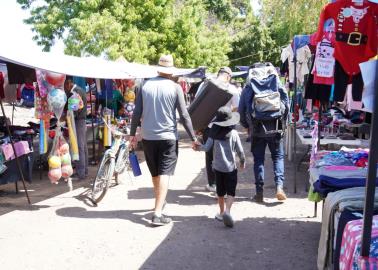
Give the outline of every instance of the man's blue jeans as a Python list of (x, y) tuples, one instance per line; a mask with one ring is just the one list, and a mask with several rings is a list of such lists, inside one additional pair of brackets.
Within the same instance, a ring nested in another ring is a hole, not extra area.
[(263, 191), (264, 181), (264, 172), (265, 150), (267, 145), (271, 153), (271, 157), (273, 162), (274, 179), (276, 186), (282, 188), (284, 181), (284, 158), (283, 139), (279, 137), (269, 137), (265, 138), (259, 137), (252, 137), (251, 148), (252, 153), (254, 158), (254, 168), (256, 191), (258, 192)]

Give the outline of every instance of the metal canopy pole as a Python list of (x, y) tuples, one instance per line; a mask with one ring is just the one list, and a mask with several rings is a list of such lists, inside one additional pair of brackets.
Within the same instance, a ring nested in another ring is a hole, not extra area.
[[(94, 117), (94, 113), (96, 113), (96, 108), (92, 108), (97, 106), (92, 106), (94, 105), (92, 99), (92, 88), (90, 84), (89, 87), (90, 99), (91, 113), (91, 118), (92, 136), (92, 160), (91, 164), (93, 165), (97, 164), (96, 157), (95, 140), (94, 119), (95, 120), (96, 118)], [(93, 83), (96, 85), (95, 81), (95, 79)]]
[(296, 133), (296, 129), (297, 125), (295, 117), (296, 107), (297, 99), (296, 101), (297, 95), (297, 55), (296, 50), (295, 37), (294, 40), (294, 59), (293, 57), (294, 65), (294, 81), (293, 85), (294, 89), (293, 106), (293, 113), (294, 117), (293, 118), (294, 130), (293, 134), (294, 138), (293, 139), (294, 149), (293, 162), (295, 167), (294, 170), (294, 193), (297, 193), (297, 173), (296, 156), (297, 152), (296, 141), (297, 134)]
[(361, 256), (365, 257), (369, 257), (370, 249), (371, 237), (372, 225), (372, 221), (374, 210), (375, 186), (377, 172), (378, 150), (378, 89), (378, 65), (376, 66), (375, 81), (375, 91), (374, 106), (372, 118), (372, 123), (370, 141), (370, 147), (368, 171), (368, 177), (366, 183), (365, 201), (364, 210), (362, 243)]
[[(20, 175), (23, 185), (27, 199), (28, 203), (31, 204), (31, 203), (26, 186), (24, 177), (20, 163), (19, 158), (15, 149), (14, 144), (10, 130), (8, 122), (6, 120), (6, 116), (5, 111), (3, 105), (2, 99), (0, 97), (0, 104), (3, 116), (4, 116), (5, 120), (5, 122), (8, 134), (9, 134), (11, 145), (15, 156), (16, 162)], [(16, 180), (16, 189), (18, 189), (17, 182)]]

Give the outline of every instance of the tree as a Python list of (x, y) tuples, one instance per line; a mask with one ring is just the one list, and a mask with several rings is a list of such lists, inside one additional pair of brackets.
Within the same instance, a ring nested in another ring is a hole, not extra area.
[(327, 0), (261, 0), (262, 8), (260, 17), (262, 22), (270, 28), (272, 35), (272, 37), (276, 42), (278, 46), (283, 46), (289, 43), (292, 39), (294, 35), (305, 34), (311, 34), (315, 32), (318, 25), (319, 15), (323, 6), (330, 1)]
[(233, 65), (249, 65), (254, 62), (263, 61), (269, 61), (276, 65), (280, 64), (280, 55), (281, 47), (285, 46), (290, 43), (294, 36), (298, 34), (310, 34), (315, 32), (317, 28), (319, 16), (321, 9), (329, 0), (260, 0), (260, 4), (262, 5), (262, 9), (257, 16), (249, 15), (238, 28), (236, 36), (232, 44), (232, 51), (229, 55), (230, 60)]
[(250, 17), (246, 20), (248, 27), (238, 33), (236, 37), (232, 43), (232, 50), (229, 54), (230, 61), (232, 66), (242, 65), (243, 66), (249, 66), (256, 62), (276, 62), (277, 57), (279, 53), (279, 49), (276, 44), (274, 40), (272, 39), (270, 29), (265, 25), (260, 23), (259, 19), (250, 14)]
[(31, 10), (31, 17), (25, 21), (31, 25), (36, 33), (35, 39), (39, 45), (43, 46), (43, 50), (49, 50), (57, 38), (62, 38), (66, 46), (65, 53), (73, 55), (98, 55), (105, 54), (108, 58), (113, 59), (123, 56), (130, 61), (155, 64), (161, 53), (173, 53), (178, 66), (192, 67), (205, 64), (211, 67), (227, 63), (227, 53), (230, 47), (225, 28), (217, 20), (212, 20), (205, 8), (203, 1), (195, 0), (182, 1), (178, 0), (83, 0), (79, 1), (57, 0), (46, 0), (42, 6), (33, 0), (16, 0), (21, 4), (22, 8)]

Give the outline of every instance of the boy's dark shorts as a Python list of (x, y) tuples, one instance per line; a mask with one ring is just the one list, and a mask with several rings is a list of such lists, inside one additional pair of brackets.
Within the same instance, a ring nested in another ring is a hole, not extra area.
[(178, 156), (178, 140), (142, 140), (143, 148), (147, 164), (152, 177), (156, 177), (162, 175), (172, 175), (174, 174)]
[(237, 182), (237, 170), (235, 170), (231, 172), (227, 172), (227, 173), (214, 170), (215, 174), (216, 185), (216, 189), (218, 197), (224, 197), (226, 194), (230, 196), (235, 197)]

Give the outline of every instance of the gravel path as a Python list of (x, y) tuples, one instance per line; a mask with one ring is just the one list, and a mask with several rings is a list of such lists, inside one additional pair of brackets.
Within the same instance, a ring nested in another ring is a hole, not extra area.
[[(307, 200), (304, 185), (307, 178), (305, 166), (298, 174), (299, 190), (297, 194), (293, 194), (293, 179), (294, 167), (287, 162), (286, 166), (287, 188), (289, 199), (284, 203), (279, 203), (274, 197), (274, 185), (272, 179), (270, 155), (268, 155), (265, 194), (267, 198), (265, 204), (256, 204), (250, 200), (253, 190), (252, 180), (253, 176), (251, 156), (249, 145), (245, 144), (247, 159), (247, 169), (240, 174), (236, 202), (233, 207), (233, 215), (236, 222), (234, 229), (225, 228), (223, 224), (213, 219), (217, 209), (215, 197), (203, 190), (206, 180), (204, 168), (204, 154), (191, 151), (188, 141), (183, 140), (181, 144), (176, 176), (172, 179), (166, 212), (174, 218), (174, 224), (154, 229), (149, 224), (153, 206), (152, 187), (146, 164), (142, 163), (143, 176), (132, 180), (125, 173), (122, 184), (111, 189), (98, 207), (93, 207), (85, 197), (90, 181), (74, 184), (75, 190), (69, 193), (66, 184), (51, 185), (46, 178), (40, 181), (36, 175), (32, 185), (28, 186), (33, 205), (28, 206), (22, 192), (17, 195), (13, 193), (14, 185), (0, 186), (0, 268), (8, 270), (29, 269), (164, 269), (291, 269), (316, 269), (316, 258), (320, 229), (320, 219), (309, 217), (313, 215), (313, 204)], [(95, 174), (97, 168), (91, 167), (91, 176)]]

